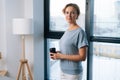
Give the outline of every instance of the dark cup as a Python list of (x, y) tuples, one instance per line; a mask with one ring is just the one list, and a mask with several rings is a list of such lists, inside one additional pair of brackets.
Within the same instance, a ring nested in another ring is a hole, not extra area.
[(51, 53), (56, 53), (56, 48), (51, 48), (49, 49)]

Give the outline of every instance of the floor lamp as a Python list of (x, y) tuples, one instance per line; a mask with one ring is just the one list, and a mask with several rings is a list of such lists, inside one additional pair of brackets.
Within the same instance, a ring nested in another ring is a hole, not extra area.
[(29, 66), (28, 61), (25, 57), (25, 37), (26, 35), (30, 35), (33, 34), (33, 28), (32, 19), (20, 18), (17, 18), (13, 19), (13, 34), (20, 35), (22, 39), (22, 56), (20, 60), (20, 63), (17, 76), (16, 80), (19, 80), (21, 74), (22, 78), (22, 80), (27, 80), (26, 77), (26, 70), (24, 69), (27, 69), (30, 79), (31, 80), (33, 80), (32, 74)]

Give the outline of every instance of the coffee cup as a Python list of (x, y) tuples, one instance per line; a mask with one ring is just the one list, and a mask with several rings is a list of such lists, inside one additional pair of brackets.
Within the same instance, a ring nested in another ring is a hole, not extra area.
[(52, 53), (56, 53), (56, 48), (52, 47), (54, 48), (50, 48), (50, 52)]

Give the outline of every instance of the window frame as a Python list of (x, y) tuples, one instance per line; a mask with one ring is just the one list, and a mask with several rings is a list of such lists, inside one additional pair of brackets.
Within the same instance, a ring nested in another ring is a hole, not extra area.
[(91, 53), (93, 49), (92, 50), (93, 44), (91, 43), (96, 42), (111, 43), (115, 43), (120, 44), (120, 38), (116, 37), (107, 37), (97, 36), (93, 36), (93, 28), (94, 14), (94, 0), (86, 0), (86, 20), (85, 18), (86, 22), (85, 20), (86, 27), (86, 31), (88, 39), (89, 45), (90, 47), (88, 49), (88, 54), (87, 69), (87, 80), (92, 80), (92, 73), (91, 75), (92, 69), (92, 62), (93, 56), (92, 55), (94, 54)]
[[(44, 39), (45, 39), (44, 43), (45, 47), (44, 45), (45, 49), (44, 47), (45, 51), (45, 65), (44, 63), (45, 67), (45, 72), (44, 77), (45, 75), (45, 80), (48, 80), (47, 76), (48, 78), (47, 71), (47, 60), (48, 62), (47, 57), (47, 53), (46, 55), (47, 51), (47, 48), (46, 50), (47, 46), (47, 39), (60, 39), (61, 37), (64, 33), (64, 31), (53, 31), (49, 30), (50, 28), (49, 23), (49, 19), (50, 15), (49, 17), (50, 12), (49, 14), (50, 10), (49, 12), (50, 8), (49, 10), (50, 6), (50, 3), (49, 5), (50, 1), (51, 0), (45, 0), (44, 3), (44, 27), (45, 25), (44, 30)], [(88, 24), (88, 20), (85, 20), (85, 31), (88, 31), (86, 32), (88, 36), (87, 35), (88, 40), (88, 44), (90, 40), (88, 39), (90, 39), (89, 35), (90, 37), (89, 32), (90, 34), (89, 28), (87, 28)], [(90, 60), (89, 56), (88, 54), (87, 65), (88, 65), (87, 68), (87, 77), (86, 75), (87, 79), (88, 80), (89, 80), (89, 76), (88, 72), (90, 72), (88, 70), (90, 63), (89, 64)], [(88, 12), (88, 11), (89, 5), (88, 7), (89, 0), (86, 0), (86, 10), (84, 11)], [(85, 14), (85, 19), (89, 19), (88, 18), (86, 18), (90, 16), (86, 16), (89, 14)], [(88, 47), (88, 51), (89, 53), (89, 49)]]
[(51, 0), (44, 0), (44, 53), (45, 51), (44, 58), (44, 63), (45, 61), (44, 66), (45, 66), (44, 71), (45, 71), (44, 76), (45, 80), (49, 80), (49, 76), (47, 72), (48, 72), (48, 71), (47, 67), (48, 69), (47, 64), (48, 59), (47, 56), (47, 45), (48, 47), (47, 43), (47, 39), (60, 39), (60, 38), (64, 33), (64, 31), (50, 31), (49, 28), (50, 30), (49, 23), (49, 16), (50, 18), (49, 14), (50, 14), (49, 10), (50, 4), (49, 5), (50, 1)]
[[(94, 42), (98, 42), (111, 43), (115, 43), (120, 44), (120, 38), (116, 37), (107, 37), (97, 36), (93, 36), (93, 27), (94, 15), (93, 17), (94, 13), (94, 0), (86, 0), (86, 4), (85, 17), (85, 30), (86, 32), (89, 45), (90, 46), (92, 46), (92, 44), (90, 43)], [(49, 80), (46, 78), (48, 77), (47, 74), (47, 60), (48, 62), (47, 57), (47, 48), (46, 50), (47, 46), (47, 39), (60, 39), (60, 38), (64, 33), (64, 31), (50, 31), (49, 28), (50, 28), (49, 25), (49, 16), (50, 18), (49, 13), (50, 15), (49, 10), (50, 6), (49, 2), (50, 4), (50, 0), (44, 0), (44, 41), (45, 39), (44, 43), (45, 47), (44, 45), (45, 49), (45, 59), (44, 57), (45, 61), (45, 65), (44, 63), (45, 68), (45, 72), (44, 77), (45, 75), (45, 80)], [(87, 63), (87, 80), (92, 80), (92, 73), (91, 75), (92, 69), (92, 56), (93, 54), (91, 53), (92, 49), (92, 47), (88, 47)]]

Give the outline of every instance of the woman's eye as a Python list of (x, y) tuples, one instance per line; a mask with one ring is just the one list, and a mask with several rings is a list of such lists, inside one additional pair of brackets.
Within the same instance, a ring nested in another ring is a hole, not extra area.
[(65, 14), (69, 14), (69, 12), (65, 12)]
[(75, 12), (70, 12), (73, 14), (75, 14)]
[(65, 14), (76, 14), (76, 12), (65, 12)]

